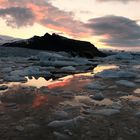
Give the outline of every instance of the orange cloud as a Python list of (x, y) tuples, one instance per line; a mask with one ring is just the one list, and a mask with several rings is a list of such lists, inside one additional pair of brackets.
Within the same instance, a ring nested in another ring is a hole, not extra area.
[[(86, 37), (89, 35), (90, 35), (87, 31), (87, 30), (80, 21), (76, 20), (73, 19), (73, 13), (63, 11), (57, 8), (50, 3), (44, 0), (39, 1), (33, 0), (0, 0), (1, 6), (0, 6), (1, 8), (5, 8), (5, 11), (10, 8), (15, 8), (15, 6), (17, 10), (19, 8), (30, 9), (34, 15), (34, 18), (33, 18), (26, 20), (27, 19), (23, 20), (26, 22), (30, 21), (30, 23), (37, 23), (51, 29), (73, 36), (79, 36)], [(19, 28), (20, 26), (20, 21), (22, 21), (21, 17), (24, 17), (26, 18), (27, 13), (26, 12), (21, 15), (23, 16), (17, 16), (15, 17), (13, 13), (12, 16), (10, 12), (4, 14), (12, 17), (13, 20), (11, 25), (9, 21), (8, 23), (8, 27), (9, 26), (15, 27), (12, 25), (14, 25), (14, 21), (16, 26), (17, 24)], [(7, 20), (5, 16), (4, 18), (0, 13), (0, 16), (6, 20)], [(24, 25), (32, 25), (33, 24), (24, 23)], [(21, 28), (23, 25), (22, 23), (21, 26), (22, 24)], [(12, 7), (11, 6), (12, 4)], [(17, 12), (18, 14), (18, 11)], [(25, 16), (24, 15), (25, 13)]]
[(36, 16), (36, 20), (39, 21), (45, 18), (48, 14), (47, 10), (48, 12), (48, 7), (46, 6), (41, 6), (41, 7), (32, 3), (28, 3), (27, 6), (29, 8), (34, 12)]
[(6, 4), (8, 4), (6, 0), (0, 0), (0, 8), (3, 8), (3, 5), (5, 8)]

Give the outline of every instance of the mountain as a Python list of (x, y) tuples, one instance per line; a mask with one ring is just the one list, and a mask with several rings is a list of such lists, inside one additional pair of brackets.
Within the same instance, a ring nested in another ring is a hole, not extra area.
[(2, 46), (11, 47), (22, 47), (26, 48), (42, 50), (57, 51), (63, 51), (68, 52), (75, 56), (77, 55), (83, 57), (92, 58), (96, 56), (100, 56), (101, 57), (105, 56), (105, 54), (99, 51), (94, 45), (89, 42), (77, 40), (71, 39), (55, 34), (49, 35), (51, 34), (46, 33), (45, 35), (40, 37), (41, 36), (35, 36), (31, 38), (26, 40), (22, 40), (9, 43), (2, 44), (4, 45)]
[(1, 45), (8, 42), (11, 43), (9, 42), (14, 42), (20, 40), (22, 39), (20, 39), (8, 36), (2, 35), (0, 35), (0, 45)]
[(5, 40), (10, 40), (15, 39), (13, 37), (2, 35), (0, 35), (0, 39)]

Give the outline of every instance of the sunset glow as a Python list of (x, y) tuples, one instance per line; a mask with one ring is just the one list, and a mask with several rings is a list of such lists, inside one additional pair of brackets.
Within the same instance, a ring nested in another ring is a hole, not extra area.
[(36, 35), (43, 36), (46, 32), (50, 33), (54, 32), (65, 36), (69, 36), (76, 39), (86, 40), (94, 43), (97, 47), (102, 48), (110, 48), (108, 47), (123, 48), (131, 47), (140, 48), (140, 23), (139, 25), (140, 15), (139, 11), (140, 7), (140, 0), (107, 0), (109, 1), (103, 0), (70, 0), (72, 1), (66, 0), (42, 0), (38, 1), (34, 0), (0, 0), (0, 34), (5, 35), (12, 36), (18, 38), (28, 38)]

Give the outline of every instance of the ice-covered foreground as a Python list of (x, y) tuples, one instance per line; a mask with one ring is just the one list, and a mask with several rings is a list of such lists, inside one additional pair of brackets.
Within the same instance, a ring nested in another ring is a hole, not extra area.
[(134, 55), (130, 53), (121, 53), (103, 58), (96, 58), (89, 60), (85, 58), (73, 57), (66, 53), (62, 52), (57, 53), (36, 51), (24, 49), (17, 49), (15, 54), (13, 49), (5, 49), (1, 52), (0, 59), (0, 124), (1, 139), (9, 140), (14, 140), (16, 139), (21, 140), (25, 139), (44, 140), (48, 139), (51, 140), (61, 139), (84, 140), (130, 140), (134, 139), (139, 140), (140, 136), (140, 75), (140, 54)]

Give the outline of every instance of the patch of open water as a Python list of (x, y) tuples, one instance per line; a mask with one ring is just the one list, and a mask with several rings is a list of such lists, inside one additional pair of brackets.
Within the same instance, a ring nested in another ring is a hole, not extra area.
[[(23, 83), (19, 82), (12, 82), (1, 84), (2, 85), (7, 85), (8, 87), (12, 87), (16, 85), (29, 86), (33, 86), (37, 88), (40, 88), (44, 86), (48, 87), (50, 89), (58, 87), (63, 87), (67, 85), (68, 86), (76, 84), (78, 88), (78, 84), (82, 84), (83, 86), (85, 84), (89, 83), (91, 81), (90, 78), (91, 77), (93, 77), (93, 75), (99, 72), (101, 72), (108, 69), (117, 69), (120, 67), (116, 65), (99, 65), (90, 72), (80, 73), (72, 75), (64, 76), (66, 77), (59, 78), (55, 80), (51, 79), (47, 80), (43, 77), (36, 78), (34, 77), (28, 78), (30, 77), (25, 77), (27, 78), (27, 82)], [(83, 84), (82, 83), (85, 83)]]
[[(27, 78), (27, 82), (23, 83), (19, 82), (12, 82), (1, 84), (2, 85), (6, 85), (10, 88), (1, 92), (7, 92), (14, 87), (16, 88), (16, 86), (24, 86), (28, 87), (32, 86), (38, 88), (45, 87), (49, 89), (54, 89), (58, 88), (59, 89), (68, 90), (74, 92), (80, 92), (85, 85), (93, 81), (93, 78), (90, 78), (96, 73), (109, 69), (118, 69), (119, 67), (115, 65), (98, 65), (93, 71), (89, 72), (82, 73), (70, 75), (54, 80), (52, 79), (47, 80), (43, 77), (36, 78), (34, 77), (25, 77)], [(80, 96), (74, 96), (73, 100), (70, 101), (69, 104), (79, 104), (85, 102), (91, 102), (98, 105), (109, 105), (113, 103), (113, 101), (107, 98), (101, 101), (97, 101), (90, 98), (89, 96), (82, 95)], [(54, 98), (53, 96), (48, 98), (48, 95), (38, 94), (38, 96), (36, 93), (33, 103), (33, 107), (37, 107), (44, 103), (49, 101), (52, 97), (54, 101), (55, 100), (55, 96)], [(50, 97), (51, 95), (51, 94), (49, 95)]]

